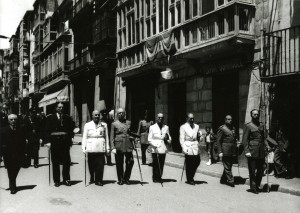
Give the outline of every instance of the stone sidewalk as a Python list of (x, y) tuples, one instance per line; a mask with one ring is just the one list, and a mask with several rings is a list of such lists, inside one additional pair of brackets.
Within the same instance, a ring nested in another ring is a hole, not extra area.
[[(300, 178), (287, 179), (279, 178), (278, 179), (273, 176), (269, 176), (269, 185), (271, 191), (276, 191), (290, 194), (300, 196)], [(215, 164), (208, 166), (206, 165), (206, 161), (202, 160), (199, 167), (198, 166), (197, 172), (202, 174), (219, 178), (221, 177), (223, 170), (223, 165), (219, 162)], [(249, 176), (248, 169), (244, 167), (240, 167), (236, 164), (234, 164), (232, 170), (235, 180), (236, 184), (244, 184), (249, 185)], [(166, 157), (165, 165), (181, 169), (183, 168), (184, 160), (184, 155), (180, 153), (169, 152)], [(263, 189), (266, 190), (267, 186), (267, 176), (264, 176), (262, 182)], [(74, 139), (74, 143), (81, 142), (81, 135), (76, 135)], [(141, 159), (141, 149), (138, 149), (139, 158)], [(178, 180), (180, 180), (181, 176), (181, 170), (178, 174)], [(186, 179), (184, 173), (183, 182)], [(135, 151), (133, 152), (135, 157), (136, 157)]]

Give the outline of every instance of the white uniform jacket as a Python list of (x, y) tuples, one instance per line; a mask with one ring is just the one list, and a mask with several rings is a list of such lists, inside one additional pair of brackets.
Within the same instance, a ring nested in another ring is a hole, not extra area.
[(167, 134), (169, 138), (167, 141), (170, 145), (171, 141), (171, 137), (169, 132), (169, 128), (167, 125), (163, 125), (162, 129), (161, 130), (157, 123), (153, 125), (151, 125), (149, 129), (148, 140), (151, 146), (151, 149), (152, 153), (157, 153), (164, 154), (167, 152), (167, 148), (165, 144), (164, 139), (166, 135)]
[(100, 152), (105, 152), (110, 149), (109, 143), (108, 132), (108, 128), (106, 123), (104, 122), (98, 121), (100, 122), (96, 125), (94, 121), (89, 121), (91, 122), (86, 123), (84, 127), (83, 137), (82, 142), (82, 148), (83, 152), (95, 153)]
[(199, 143), (197, 139), (198, 133), (199, 132), (201, 136), (201, 132), (199, 130), (199, 126), (196, 124), (194, 124), (194, 128), (191, 127), (189, 123), (184, 123), (186, 124), (181, 125), (180, 130), (180, 135), (179, 139), (182, 149), (183, 153), (189, 155), (198, 155), (199, 153)]

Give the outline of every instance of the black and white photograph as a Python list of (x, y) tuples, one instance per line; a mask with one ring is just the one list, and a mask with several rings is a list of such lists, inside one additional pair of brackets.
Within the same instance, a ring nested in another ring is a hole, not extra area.
[(153, 212), (172, 213), (247, 213), (253, 212), (276, 213), (298, 213), (300, 208), (300, 0), (0, 0), (0, 213), (149, 213)]

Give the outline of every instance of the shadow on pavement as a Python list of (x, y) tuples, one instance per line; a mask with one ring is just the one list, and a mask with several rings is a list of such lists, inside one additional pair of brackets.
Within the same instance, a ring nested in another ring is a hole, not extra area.
[(71, 185), (75, 185), (82, 182), (81, 180), (71, 180), (73, 181), (69, 181)]
[(39, 157), (39, 159), (48, 159), (48, 155), (47, 157)]
[[(49, 164), (38, 164), (38, 167), (49, 166)], [(29, 166), (32, 167), (33, 167), (33, 165)]]
[(37, 186), (38, 185), (26, 185), (24, 186), (17, 186), (17, 191), (27, 190), (31, 190)]
[(117, 181), (113, 180), (104, 180), (103, 183), (103, 185), (112, 184), (113, 184)]
[(247, 178), (244, 178), (240, 176), (234, 176), (234, 184), (238, 185), (242, 185), (246, 183)]
[[(273, 184), (269, 185), (270, 187), (270, 192), (273, 191), (278, 191), (280, 185), (278, 184)], [(266, 184), (264, 184), (262, 188), (261, 192), (268, 192), (268, 185)]]
[(71, 165), (72, 166), (76, 164), (80, 164), (76, 162), (71, 162), (70, 166)]
[(135, 185), (140, 184), (144, 185), (142, 184), (150, 184), (147, 182), (142, 182), (138, 180), (131, 180), (129, 181), (130, 185)]
[(173, 179), (162, 179), (162, 181), (163, 183), (168, 182), (177, 182), (177, 180)]
[(205, 181), (194, 181), (196, 185), (201, 184), (209, 184)]

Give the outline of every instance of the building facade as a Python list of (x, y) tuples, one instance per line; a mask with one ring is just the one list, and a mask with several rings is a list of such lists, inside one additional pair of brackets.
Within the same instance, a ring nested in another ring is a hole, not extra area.
[[(166, 122), (170, 127), (170, 132), (174, 139), (172, 147), (174, 151), (181, 152), (179, 141), (179, 127), (185, 120), (186, 111), (194, 113), (196, 121), (203, 130), (207, 126), (211, 126), (215, 132), (219, 126), (223, 124), (225, 115), (229, 114), (233, 115), (234, 125), (241, 135), (244, 124), (247, 106), (249, 86), (252, 69), (253, 53), (255, 41), (254, 27), (255, 5), (252, 0), (220, 0), (216, 1), (200, 0), (134, 0), (130, 1), (119, 1), (117, 9), (117, 52), (118, 64), (117, 70), (119, 94), (117, 98), (117, 106), (127, 107), (127, 114), (136, 126), (145, 109), (149, 109), (153, 120), (156, 113), (160, 112), (164, 113)], [(126, 93), (126, 98), (121, 95)]]
[(71, 105), (70, 111), (75, 121), (76, 125), (82, 129), (85, 123), (91, 119), (91, 114), (94, 109), (100, 110), (105, 109), (110, 110), (114, 105), (114, 91), (116, 63), (115, 53), (116, 49), (116, 36), (115, 32), (116, 24), (116, 19), (114, 9), (117, 1), (112, 0), (108, 1), (100, 0), (78, 0), (73, 2), (73, 16), (70, 22), (70, 27), (73, 31), (74, 39), (73, 49), (74, 51), (73, 58), (69, 61), (71, 86)]
[[(262, 91), (264, 96), (263, 109), (266, 115), (266, 121), (270, 135), (275, 139), (276, 133), (281, 127), (289, 143), (289, 147), (287, 151), (289, 155), (289, 171), (293, 175), (300, 176), (300, 123), (300, 114), (299, 110), (300, 106), (300, 48), (299, 44), (300, 30), (300, 2), (295, 0), (289, 1), (282, 1), (269, 1), (258, 1), (257, 7), (259, 12), (256, 16), (257, 18), (257, 26), (261, 26), (261, 34), (259, 39), (256, 44), (256, 49), (255, 60), (260, 61), (260, 76)], [(258, 89), (259, 82), (253, 79), (254, 85), (253, 90)]]

